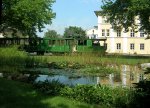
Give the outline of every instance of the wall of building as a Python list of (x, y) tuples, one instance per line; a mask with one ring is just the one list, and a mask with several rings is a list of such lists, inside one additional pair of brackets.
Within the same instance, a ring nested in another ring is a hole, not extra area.
[[(150, 39), (146, 39), (147, 35), (145, 33), (143, 38), (142, 36), (141, 38), (141, 33), (143, 32), (136, 30), (138, 29), (134, 30), (131, 28), (130, 27), (128, 32), (123, 32), (125, 31), (124, 29), (120, 29), (120, 36), (118, 36), (118, 31), (113, 29), (112, 30), (112, 26), (108, 21), (107, 23), (106, 17), (98, 16), (97, 15), (98, 19), (98, 38), (106, 38), (107, 40), (106, 39), (107, 48), (106, 52), (108, 53), (112, 53), (129, 54), (148, 54), (149, 56), (150, 52), (150, 47), (149, 49), (150, 43)], [(139, 23), (138, 17), (135, 17), (135, 20), (136, 24), (140, 24)], [(143, 44), (144, 46), (144, 48), (142, 49), (140, 49), (140, 44)], [(120, 44), (120, 49), (117, 49), (117, 44)], [(134, 44), (132, 48), (131, 47), (132, 45), (130, 44)]]
[(93, 29), (86, 30), (86, 34), (89, 39), (98, 38), (98, 28), (91, 28)]
[[(120, 38), (113, 37), (109, 37), (111, 38), (107, 38), (106, 45), (107, 43), (107, 48), (106, 52), (109, 53), (116, 53), (131, 54), (150, 54), (150, 49), (149, 47), (150, 43), (150, 39), (147, 39), (147, 40), (144, 38), (129, 38), (131, 37), (127, 38), (119, 37)], [(117, 44), (120, 43), (121, 45), (121, 49), (117, 49)], [(140, 49), (140, 44), (144, 44), (144, 49)], [(131, 49), (131, 44), (134, 44), (134, 49)]]

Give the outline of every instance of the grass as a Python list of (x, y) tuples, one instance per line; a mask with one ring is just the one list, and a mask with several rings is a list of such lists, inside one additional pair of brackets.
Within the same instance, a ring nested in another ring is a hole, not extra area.
[[(92, 67), (93, 66), (102, 66), (113, 65), (117, 65), (119, 66), (123, 64), (128, 65), (138, 65), (142, 63), (150, 62), (150, 57), (141, 57), (121, 56), (117, 55), (111, 56), (104, 56), (96, 54), (89, 53), (71, 54), (56, 55), (50, 56), (29, 56), (26, 52), (22, 51), (18, 51), (17, 47), (15, 45), (14, 47), (0, 48), (0, 68), (1, 68), (0, 72), (18, 72), (18, 70), (28, 67), (41, 66), (47, 66), (47, 63), (51, 63), (54, 62), (59, 65), (60, 64), (67, 64), (67, 68), (68, 67), (77, 68), (84, 66), (84, 65)], [(66, 68), (66, 67), (62, 67), (62, 68)]]
[(55, 97), (47, 96), (33, 89), (31, 85), (25, 83), (13, 81), (12, 80), (8, 80), (1, 78), (0, 79), (0, 108), (94, 108), (94, 106), (87, 104), (82, 102), (76, 101), (62, 97), (58, 96)]
[[(101, 65), (114, 64), (119, 65), (123, 64), (130, 65), (135, 65), (147, 62), (150, 62), (150, 57), (133, 57), (125, 56), (127, 57), (121, 56), (96, 56), (93, 54), (94, 55), (89, 54), (91, 55), (86, 54), (82, 55), (78, 54), (80, 55), (70, 55), (54, 56), (56, 55), (52, 56), (40, 56), (41, 59), (46, 59), (47, 62), (65, 62), (78, 63), (86, 65)], [(34, 57), (37, 58), (39, 58), (39, 56)]]
[(117, 55), (111, 56), (104, 56), (91, 53), (69, 54), (58, 55), (48, 56), (28, 56), (26, 52), (22, 51), (18, 51), (17, 47), (13, 46), (15, 47), (1, 48), (0, 49), (0, 56), (1, 62), (0, 60), (0, 65), (13, 65), (11, 66), (18, 65), (24, 65), (29, 64), (35, 62), (39, 63), (56, 62), (68, 62), (73, 63), (88, 64), (94, 64), (92, 65), (99, 64), (124, 64), (135, 65), (141, 63), (150, 62), (150, 57), (144, 57), (134, 56), (136, 57), (130, 56), (121, 56)]

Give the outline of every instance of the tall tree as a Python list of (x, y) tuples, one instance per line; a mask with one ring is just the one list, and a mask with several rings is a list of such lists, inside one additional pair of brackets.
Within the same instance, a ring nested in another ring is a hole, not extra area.
[(66, 38), (70, 38), (81, 39), (85, 39), (86, 37), (86, 35), (85, 30), (84, 30), (80, 27), (73, 26), (69, 26), (69, 28), (66, 28), (64, 32), (64, 37)]
[(53, 3), (56, 1), (52, 0), (3, 0), (2, 3), (2, 19), (0, 27), (0, 32), (2, 32), (9, 27), (10, 28), (19, 30), (22, 33), (26, 35), (27, 35), (31, 36), (29, 37), (36, 36), (36, 30), (41, 31), (45, 24), (49, 24), (53, 23), (50, 21), (55, 17), (55, 13), (53, 13), (51, 8)]
[[(150, 35), (150, 0), (102, 0), (103, 2), (102, 10), (101, 14), (106, 15), (104, 16), (109, 16), (108, 21), (110, 21), (110, 22), (115, 28), (118, 25), (122, 26), (123, 27), (124, 27), (127, 31), (129, 27), (136, 26), (140, 26), (140, 30), (143, 30)], [(135, 21), (134, 20), (135, 16), (139, 16), (140, 23), (139, 25), (135, 25)]]
[(49, 38), (56, 38), (60, 37), (59, 33), (58, 35), (57, 32), (54, 30), (47, 30), (49, 31), (45, 32), (44, 37)]

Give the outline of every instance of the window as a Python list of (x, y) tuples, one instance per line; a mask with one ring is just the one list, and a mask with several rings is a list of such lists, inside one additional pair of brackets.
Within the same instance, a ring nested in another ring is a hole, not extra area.
[(140, 32), (140, 37), (144, 37), (144, 31), (142, 29)]
[(111, 35), (109, 33), (109, 29), (107, 29), (107, 36)]
[(92, 41), (92, 46), (100, 46), (100, 45), (99, 41)]
[(121, 49), (121, 43), (117, 43), (117, 48), (118, 50)]
[(117, 37), (121, 37), (121, 30), (119, 28), (117, 31)]
[(78, 45), (82, 46), (87, 45), (87, 40), (78, 40)]
[(130, 36), (133, 37), (134, 37), (134, 30), (131, 30), (130, 32)]
[(144, 50), (144, 44), (142, 42), (140, 45), (140, 50)]
[(134, 50), (134, 44), (132, 42), (130, 45), (130, 49), (133, 50)]
[(102, 29), (102, 36), (105, 36), (105, 29)]
[(60, 40), (59, 43), (59, 45), (65, 45), (65, 41), (64, 40)]
[(54, 45), (55, 44), (55, 40), (49, 40), (49, 45)]

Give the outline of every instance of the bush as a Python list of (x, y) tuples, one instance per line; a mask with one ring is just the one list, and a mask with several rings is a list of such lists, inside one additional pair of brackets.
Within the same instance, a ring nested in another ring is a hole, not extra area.
[(129, 104), (132, 100), (132, 96), (134, 96), (132, 92), (128, 89), (120, 88), (112, 88), (107, 86), (103, 86), (97, 85), (96, 86), (90, 85), (77, 85), (76, 87), (72, 88), (68, 87), (64, 87), (61, 91), (61, 95), (70, 98), (77, 100), (83, 101), (91, 104), (96, 104), (105, 105), (111, 107), (109, 106), (119, 107), (119, 108), (128, 106)]
[(54, 96), (55, 95), (59, 95), (61, 90), (61, 89), (65, 87), (65, 85), (60, 83), (58, 80), (54, 80), (50, 81), (46, 80), (43, 82), (39, 81), (38, 83), (34, 83), (34, 87), (40, 91), (46, 94), (53, 95)]

